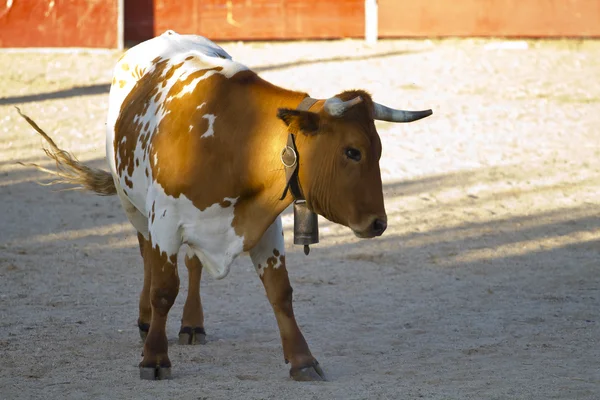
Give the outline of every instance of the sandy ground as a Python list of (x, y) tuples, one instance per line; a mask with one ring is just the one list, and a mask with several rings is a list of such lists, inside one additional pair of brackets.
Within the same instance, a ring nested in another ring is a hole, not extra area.
[[(235, 57), (275, 83), (325, 98), (350, 87), (368, 89), (377, 101), (402, 108), (434, 108), (434, 117), (408, 125), (377, 123), (385, 147), (381, 161), (390, 227), (382, 238), (360, 242), (345, 228), (321, 221), (321, 242), (308, 257), (290, 243), (290, 214), (285, 215), (289, 270), (294, 288), (296, 316), (313, 351), (330, 379), (325, 383), (291, 382), (282, 355), (276, 322), (248, 256), (239, 257), (226, 280), (216, 281), (207, 276), (201, 283), (209, 343), (204, 346), (180, 346), (175, 343), (187, 284), (183, 284), (168, 325), (174, 379), (165, 383), (138, 380), (141, 347), (136, 326), (138, 294), (142, 284), (142, 266), (133, 231), (116, 199), (40, 186), (44, 174), (13, 164), (18, 161), (48, 164), (42, 153), (40, 138), (19, 118), (13, 106), (18, 105), (68, 149), (95, 166), (104, 166), (104, 129), (108, 84), (119, 52), (64, 54), (0, 53), (0, 325), (0, 399), (114, 399), (147, 398), (214, 399), (254, 398), (343, 399), (600, 399), (600, 149), (600, 42), (579, 41), (529, 42), (527, 50), (503, 50), (500, 41), (440, 41), (383, 41), (369, 48), (359, 41), (288, 43), (222, 44)], [(182, 283), (187, 281), (187, 270), (180, 268)]]

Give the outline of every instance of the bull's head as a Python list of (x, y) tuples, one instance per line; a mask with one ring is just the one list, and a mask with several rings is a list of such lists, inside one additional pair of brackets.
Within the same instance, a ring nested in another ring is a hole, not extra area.
[(300, 166), (298, 172), (299, 183), (306, 198), (308, 207), (315, 212), (334, 222), (347, 226), (352, 229), (356, 236), (363, 238), (370, 238), (382, 235), (387, 226), (387, 218), (384, 205), (381, 176), (379, 162), (382, 150), (381, 142), (373, 120), (383, 120), (393, 122), (411, 122), (431, 115), (431, 110), (421, 111), (405, 111), (392, 109), (372, 101), (370, 95), (362, 91), (345, 92), (325, 101), (320, 110), (315, 112), (286, 109), (280, 109), (278, 116), (288, 125), (290, 132), (295, 133), (297, 145), (300, 155)]

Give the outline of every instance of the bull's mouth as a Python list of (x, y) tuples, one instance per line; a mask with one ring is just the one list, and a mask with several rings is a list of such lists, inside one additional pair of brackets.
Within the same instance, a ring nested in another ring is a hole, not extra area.
[(376, 237), (381, 235), (375, 235), (370, 232), (361, 232), (354, 230), (352, 230), (354, 234), (357, 238), (364, 239), (370, 239)]
[(387, 227), (387, 222), (383, 219), (376, 219), (371, 223), (370, 223), (366, 229), (355, 229), (350, 227), (356, 237), (363, 239), (368, 239), (377, 237), (382, 235), (385, 231)]
[(384, 233), (362, 232), (361, 232), (353, 230), (354, 235), (358, 238), (363, 239), (370, 239), (381, 236)]

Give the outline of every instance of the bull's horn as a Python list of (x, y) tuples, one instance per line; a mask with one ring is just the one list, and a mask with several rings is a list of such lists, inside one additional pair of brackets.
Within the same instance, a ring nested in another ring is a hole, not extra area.
[(337, 97), (333, 97), (326, 100), (323, 107), (325, 111), (330, 115), (334, 117), (340, 117), (346, 110), (359, 103), (362, 102), (362, 97), (358, 96), (348, 101), (343, 101)]
[(409, 111), (393, 109), (375, 102), (373, 102), (374, 119), (379, 120), (391, 122), (410, 122), (418, 120), (426, 117), (432, 115), (432, 110), (413, 111)]

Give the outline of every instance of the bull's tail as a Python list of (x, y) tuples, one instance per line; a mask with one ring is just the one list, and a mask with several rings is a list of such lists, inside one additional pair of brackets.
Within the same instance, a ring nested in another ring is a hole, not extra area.
[(68, 152), (59, 148), (55, 143), (34, 121), (24, 114), (16, 107), (19, 113), (48, 143), (51, 148), (44, 148), (45, 154), (56, 162), (56, 170), (50, 170), (36, 164), (26, 164), (19, 162), (20, 165), (31, 166), (57, 177), (47, 185), (58, 184), (66, 184), (77, 185), (71, 189), (88, 190), (104, 196), (114, 195), (117, 193), (113, 178), (109, 172), (99, 169), (89, 167), (79, 161), (72, 155)]

